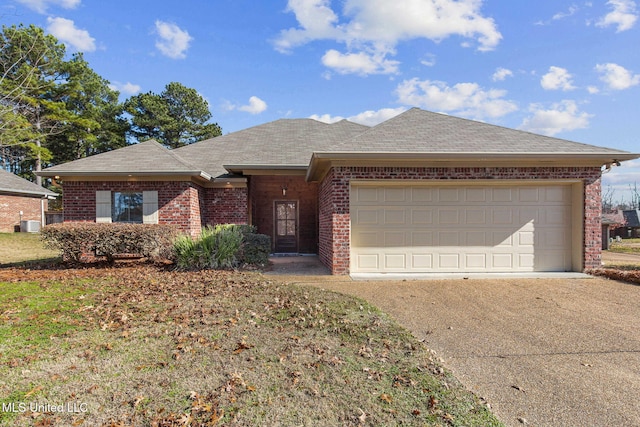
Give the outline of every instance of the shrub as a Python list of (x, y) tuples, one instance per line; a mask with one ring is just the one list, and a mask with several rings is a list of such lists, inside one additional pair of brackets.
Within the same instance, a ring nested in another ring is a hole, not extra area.
[(222, 224), (214, 227), (208, 226), (203, 229), (201, 235), (196, 238), (186, 235), (180, 235), (174, 240), (173, 247), (177, 268), (184, 270), (195, 270), (213, 268), (234, 268), (242, 263), (260, 265), (267, 265), (271, 244), (269, 236), (255, 233), (256, 227), (250, 225)]
[(244, 236), (243, 244), (242, 259), (244, 263), (263, 266), (268, 264), (269, 256), (271, 249), (271, 240), (269, 236), (262, 234), (249, 233)]
[(149, 224), (127, 224), (64, 223), (49, 225), (43, 228), (41, 234), (47, 248), (59, 250), (64, 261), (80, 262), (87, 257), (104, 256), (111, 263), (117, 255), (124, 254), (135, 255), (149, 258), (154, 260), (167, 259), (172, 256), (172, 243), (177, 233), (175, 227), (169, 225)]
[(243, 236), (241, 227), (233, 224), (226, 224), (213, 227), (209, 226), (203, 228), (201, 235), (197, 238), (185, 235), (179, 236), (174, 242), (173, 246), (177, 267), (183, 269), (230, 268), (236, 267), (239, 263), (238, 255), (240, 251)]

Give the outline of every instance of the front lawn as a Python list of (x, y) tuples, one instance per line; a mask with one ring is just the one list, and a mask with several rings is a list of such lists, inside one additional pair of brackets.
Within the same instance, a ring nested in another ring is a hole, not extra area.
[(29, 262), (49, 260), (55, 260), (59, 258), (59, 252), (45, 248), (39, 233), (0, 233), (0, 266), (4, 266)]
[(640, 255), (640, 238), (634, 238), (632, 239), (623, 239), (619, 242), (615, 241), (615, 240), (611, 243), (609, 251), (619, 253), (627, 253), (636, 254)]
[(453, 376), (443, 369), (422, 344), (380, 311), (361, 300), (317, 289), (296, 287), (273, 282), (258, 273), (224, 272), (177, 272), (150, 266), (122, 263), (112, 268), (48, 269), (0, 268), (0, 385), (0, 425), (183, 426), (220, 425), (348, 425), (445, 425), (490, 426), (501, 425), (482, 401), (462, 388)]

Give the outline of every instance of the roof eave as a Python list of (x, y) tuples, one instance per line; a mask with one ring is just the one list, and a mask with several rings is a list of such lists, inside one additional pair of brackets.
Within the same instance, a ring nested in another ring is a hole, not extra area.
[(22, 195), (31, 196), (38, 196), (42, 198), (54, 199), (57, 198), (57, 194), (50, 192), (43, 191), (41, 192), (37, 191), (19, 190), (10, 189), (4, 188), (0, 188), (0, 194)]
[(309, 164), (289, 165), (253, 164), (242, 164), (238, 165), (222, 165), (228, 172), (233, 173), (247, 175), (305, 175), (309, 167)]
[(208, 181), (212, 179), (212, 176), (203, 171), (196, 170), (176, 171), (95, 171), (79, 171), (67, 170), (63, 171), (59, 170), (45, 170), (43, 171), (35, 172), (36, 175), (44, 177), (67, 177), (71, 176), (78, 177), (127, 177), (150, 176), (186, 176), (198, 178)]
[(307, 181), (316, 181), (321, 179), (328, 171), (332, 165), (349, 165), (364, 161), (373, 166), (396, 166), (400, 164), (406, 166), (460, 167), (467, 166), (473, 167), (482, 166), (519, 166), (519, 165), (548, 167), (553, 166), (600, 166), (640, 158), (640, 154), (636, 154), (625, 152), (594, 152), (590, 153), (550, 152), (529, 153), (515, 152), (510, 153), (484, 152), (465, 153), (443, 152), (426, 152), (420, 153), (406, 152), (313, 152), (306, 176)]

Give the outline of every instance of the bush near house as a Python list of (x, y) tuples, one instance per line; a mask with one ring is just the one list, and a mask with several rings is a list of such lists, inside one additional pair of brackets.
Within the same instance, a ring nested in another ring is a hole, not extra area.
[(113, 262), (118, 254), (131, 254), (156, 260), (169, 259), (172, 255), (172, 243), (178, 233), (177, 229), (171, 225), (128, 224), (62, 223), (50, 225), (43, 228), (42, 235), (46, 247), (60, 251), (63, 261), (68, 262), (80, 262), (97, 257), (105, 257), (109, 262)]
[(174, 242), (174, 258), (179, 269), (186, 270), (193, 270), (227, 268), (234, 268), (242, 264), (267, 265), (270, 248), (270, 240), (268, 236), (255, 233), (256, 227), (248, 225), (224, 224), (213, 227), (209, 226), (203, 228), (201, 235), (195, 239), (189, 235), (179, 235)]

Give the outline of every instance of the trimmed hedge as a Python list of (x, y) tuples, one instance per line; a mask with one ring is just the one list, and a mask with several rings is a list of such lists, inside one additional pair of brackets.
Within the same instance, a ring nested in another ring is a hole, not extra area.
[(125, 254), (145, 257), (155, 260), (170, 259), (172, 255), (172, 244), (179, 231), (173, 226), (156, 224), (131, 224), (121, 223), (107, 224), (85, 223), (64, 223), (48, 225), (42, 229), (41, 234), (46, 247), (60, 251), (63, 261), (80, 262), (89, 257), (104, 257), (112, 263), (117, 255)]

